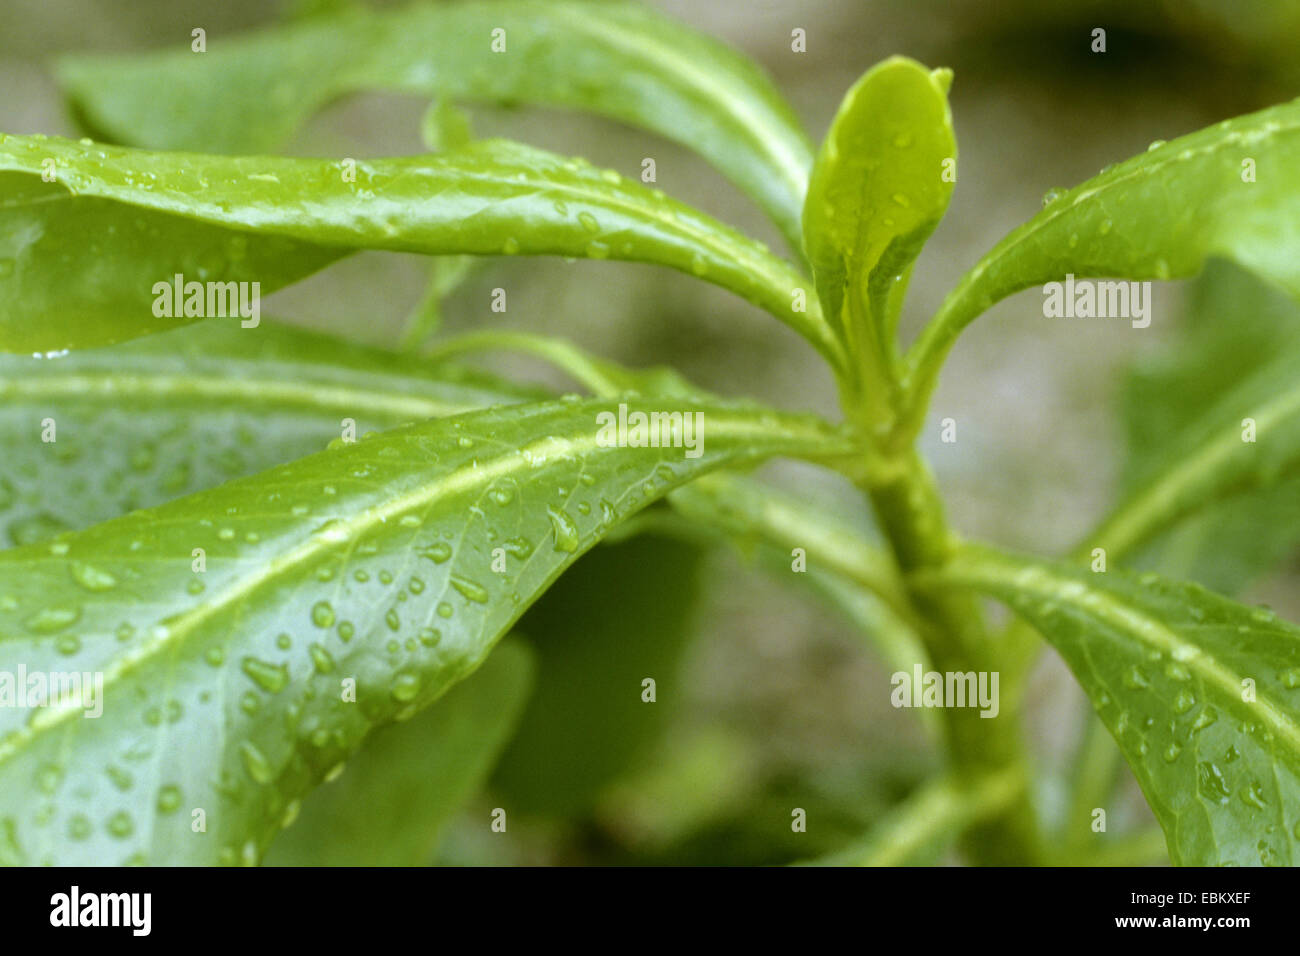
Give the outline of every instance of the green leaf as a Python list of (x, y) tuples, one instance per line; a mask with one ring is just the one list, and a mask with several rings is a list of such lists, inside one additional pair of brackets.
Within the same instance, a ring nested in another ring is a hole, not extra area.
[[(796, 118), (764, 72), (726, 45), (634, 3), (512, 1), (412, 5), (393, 12), (356, 12), (236, 38), (214, 37), (201, 57), (184, 48), (140, 56), (81, 56), (61, 60), (58, 79), (90, 126), (117, 140), (151, 147), (218, 152), (276, 151), (313, 112), (347, 92), (378, 89), (506, 105), (523, 103), (579, 109), (642, 126), (696, 150), (757, 200), (798, 248), (799, 218), (812, 152)], [(494, 30), (503, 30), (504, 52), (493, 52)]]
[[(7, 450), (0, 474), (0, 547), (26, 544), (182, 496), (319, 451), (342, 437), (350, 422), (357, 436), (417, 420), (541, 398), (539, 390), (510, 386), (444, 363), (437, 365), (268, 322), (252, 330), (216, 319), (105, 349), (82, 350), (50, 361), (0, 353), (0, 445)], [(45, 419), (53, 419), (53, 443), (41, 441)]]
[[(316, 271), (351, 251), (364, 248), (432, 254), (553, 255), (652, 262), (707, 279), (767, 308), (837, 362), (837, 347), (817, 308), (794, 312), (793, 291), (806, 283), (797, 271), (756, 242), (677, 202), (591, 165), (505, 141), (485, 141), (448, 154), (350, 162), (276, 157), (238, 157), (150, 152), (42, 137), (0, 136), (0, 193), (0, 350), (36, 352), (104, 344), (173, 327), (194, 317), (156, 316), (174, 274), (188, 281), (258, 281), (266, 294)], [(48, 159), (57, 173), (57, 183), (40, 181)]]
[(443, 824), (479, 789), (520, 716), (532, 686), (535, 669), (532, 653), (526, 643), (507, 637), (473, 677), (452, 688), (441, 700), (409, 721), (385, 727), (373, 733), (338, 778), (308, 795), (297, 820), (274, 840), (263, 862), (272, 866), (417, 866), (430, 864)]
[[(912, 265), (948, 207), (955, 177), (956, 146), (947, 97), (952, 75), (948, 69), (930, 71), (911, 59), (893, 57), (870, 69), (847, 94), (820, 149), (812, 174), (803, 214), (804, 243), (825, 316), (845, 342), (848, 353), (866, 366), (865, 399), (879, 402), (892, 378), (897, 359), (895, 330)], [(952, 178), (945, 177), (945, 163), (951, 164)]]
[[(1116, 276), (1136, 280), (1177, 278), (1195, 274), (1212, 255), (1232, 260), (1296, 297), (1300, 297), (1300, 189), (1291, 173), (1300, 163), (1300, 100), (1226, 121), (1153, 148), (1052, 199), (1039, 214), (1006, 236), (963, 277), (909, 352), (907, 367), (913, 402), (910, 426), (916, 429), (944, 357), (961, 330), (994, 303), (1016, 291), (1063, 278)], [(1246, 175), (1245, 161), (1253, 162), (1253, 177)]]
[[(1248, 499), (1257, 491), (1293, 487), (1300, 472), (1300, 379), (1295, 378), (1295, 356), (1282, 355), (1238, 385), (1150, 459), (1133, 478), (1134, 491), (1085, 542), (1085, 548), (1104, 547), (1109, 558), (1121, 558), (1178, 522), (1226, 500), (1245, 502), (1251, 509), (1268, 502)], [(1297, 515), (1295, 500), (1276, 502), (1283, 510), (1272, 519), (1286, 523), (1288, 515)], [(1253, 441), (1244, 423), (1248, 418), (1254, 422)]]
[[(841, 432), (815, 420), (718, 405), (679, 409), (703, 413), (706, 431), (700, 457), (686, 458), (682, 448), (607, 447), (596, 421), (610, 401), (529, 402), (398, 429), (47, 542), (0, 552), (0, 660), (7, 672), (102, 674), (102, 717), (88, 718), (77, 699), (0, 709), (0, 856), (14, 863), (255, 862), (306, 791), (339, 766), (372, 728), (415, 713), (480, 665), (494, 643), (569, 564), (621, 520), (700, 473), (783, 454), (821, 459), (851, 453)], [(631, 412), (663, 411), (653, 404), (628, 400)], [(202, 809), (206, 831), (190, 829)], [(354, 679), (356, 703), (343, 699)], [(504, 555), (504, 574), (490, 567)]]
[[(625, 771), (652, 746), (681, 707), (680, 661), (691, 633), (702, 552), (698, 547), (658, 536), (643, 535), (629, 541), (602, 545), (576, 564), (523, 618), (518, 629), (532, 639), (538, 655), (538, 688), (491, 778), (507, 806), (521, 812), (572, 817), (592, 811), (603, 788)], [(656, 703), (642, 700), (644, 678), (656, 680)]]
[[(1002, 600), (1033, 624), (1063, 656), (1122, 750), (1166, 835), (1172, 857), (1178, 865), (1293, 865), (1300, 858), (1300, 629), (1262, 608), (1248, 608), (1191, 584), (1173, 583), (1153, 573), (1091, 572), (1068, 565), (967, 548), (946, 569), (918, 580), (918, 584), (969, 587)], [(1088, 828), (1090, 820), (1070, 820), (1069, 827)]]
[[(1278, 391), (1289, 391), (1290, 377), (1277, 373), (1288, 355), (1293, 367), (1300, 367), (1300, 306), (1247, 273), (1223, 260), (1211, 260), (1194, 286), (1184, 327), (1171, 346), (1141, 360), (1129, 373), (1125, 383), (1123, 409), (1128, 451), (1123, 483), (1127, 497), (1135, 495), (1169, 463), (1161, 460), (1180, 434), (1203, 426), (1218, 412), (1221, 428), (1241, 427), (1235, 409), (1214, 407), (1253, 376), (1271, 377)], [(1236, 594), (1273, 567), (1300, 542), (1300, 475), (1280, 475), (1254, 485), (1249, 493), (1207, 498), (1163, 533), (1135, 544), (1136, 552), (1123, 559), (1131, 566), (1154, 569), (1172, 577), (1191, 580), (1227, 595)], [(1273, 428), (1262, 440), (1274, 443), (1282, 436)], [(1240, 449), (1243, 454), (1255, 451), (1248, 445)]]

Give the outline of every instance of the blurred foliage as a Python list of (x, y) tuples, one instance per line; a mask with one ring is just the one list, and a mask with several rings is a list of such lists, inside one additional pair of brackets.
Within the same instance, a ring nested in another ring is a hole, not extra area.
[[(669, 538), (646, 537), (596, 549), (562, 577), (524, 617), (518, 628), (531, 639), (538, 655), (538, 688), (492, 778), (507, 805), (520, 812), (571, 817), (591, 811), (601, 790), (661, 735), (671, 717), (683, 711), (679, 664), (690, 631), (699, 584), (700, 550)], [(644, 703), (642, 683), (647, 677), (656, 681), (656, 701)]]
[(274, 866), (409, 866), (430, 863), (443, 824), (481, 785), (528, 698), (535, 672), (533, 656), (526, 644), (509, 638), (496, 648), (473, 677), (453, 687), (443, 698), (408, 721), (378, 729), (336, 779), (313, 791), (304, 801), (297, 821), (277, 836), (263, 863)]

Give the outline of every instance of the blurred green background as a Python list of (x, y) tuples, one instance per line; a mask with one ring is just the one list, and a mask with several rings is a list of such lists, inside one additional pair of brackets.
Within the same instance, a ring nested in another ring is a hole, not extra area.
[[(525, 618), (507, 664), (478, 676), (423, 717), (395, 729), (305, 814), (269, 862), (430, 861), (461, 863), (781, 863), (834, 849), (861, 831), (932, 769), (935, 759), (914, 713), (889, 707), (888, 673), (853, 628), (802, 590), (767, 576), (738, 554), (650, 536), (604, 547), (585, 559)], [(1048, 189), (1075, 184), (1148, 145), (1300, 94), (1300, 2), (1210, 0), (1093, 2), (869, 0), (653, 0), (652, 5), (744, 51), (768, 69), (818, 141), (848, 86), (873, 63), (897, 52), (956, 71), (952, 102), (960, 150), (960, 176), (950, 212), (917, 264), (902, 327), (909, 340), (960, 275), (996, 240), (1035, 212)], [(1160, 369), (1186, 342), (1188, 301), (1194, 293), (1225, 323), (1248, 323), (1228, 277), (1157, 286), (1152, 327), (1044, 320), (1035, 289), (1004, 301), (965, 333), (943, 377), (924, 442), (960, 532), (1039, 553), (1062, 549), (1092, 524), (1114, 498), (1124, 464), (1125, 430), (1119, 413), (1130, 368)], [(485, 261), (443, 304), (446, 333), (493, 326), (554, 334), (630, 366), (668, 364), (718, 392), (836, 416), (834, 385), (815, 354), (791, 332), (741, 300), (685, 276), (628, 263), (511, 259)], [(0, 37), (0, 130), (78, 135), (51, 75), (50, 58), (66, 52), (126, 52), (187, 45), (194, 26), (206, 28), (209, 40), (339, 6), (330, 2), (5, 0), (6, 27)], [(602, 120), (551, 111), (472, 109), (477, 135), (515, 138), (637, 176), (644, 156), (656, 159), (659, 188), (781, 248), (776, 232), (733, 186), (683, 147)], [(414, 256), (365, 252), (268, 299), (265, 313), (388, 346), (424, 292), (428, 263)], [(297, 136), (289, 153), (362, 157), (419, 152), (423, 100), (377, 94), (351, 97), (324, 110)], [(454, 734), (457, 709), (484, 706), (502, 714), (490, 751), (503, 754), (479, 793), (455, 794), (465, 806), (440, 833), (421, 831), (417, 817)], [(1068, 672), (1049, 654), (1035, 677), (1030, 697), (1049, 808), (1085, 709)], [(867, 525), (865, 507), (842, 482), (805, 468), (780, 465), (765, 474), (806, 497), (826, 496)], [(1296, 553), (1274, 573), (1250, 583), (1242, 598), (1300, 620)], [(502, 359), (491, 368), (566, 388), (565, 381), (534, 361)], [(1145, 819), (1145, 807), (1130, 780), (1119, 824)], [(402, 820), (384, 830), (338, 826), (347, 815)], [(508, 808), (509, 830), (494, 835), (486, 824), (493, 807)], [(939, 444), (937, 421), (957, 418), (959, 442)], [(494, 287), (507, 288), (510, 308), (502, 315), (488, 307)], [(793, 807), (808, 810), (808, 834), (790, 832)], [(1090, 53), (1091, 29), (1107, 29), (1107, 53)], [(640, 681), (657, 680), (657, 703), (640, 702)], [(790, 32), (807, 32), (807, 53), (791, 52)]]

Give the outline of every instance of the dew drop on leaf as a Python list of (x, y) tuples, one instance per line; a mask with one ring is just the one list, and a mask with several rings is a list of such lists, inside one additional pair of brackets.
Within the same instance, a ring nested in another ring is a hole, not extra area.
[(267, 662), (254, 657), (244, 657), (241, 662), (241, 671), (263, 689), (270, 693), (277, 693), (287, 685), (289, 676), (287, 667), (282, 664), (278, 665)]
[(312, 607), (311, 614), (311, 619), (316, 626), (322, 628), (327, 628), (333, 625), (335, 618), (335, 614), (331, 605), (325, 601), (319, 601)]
[(134, 823), (129, 814), (124, 811), (119, 811), (109, 818), (107, 829), (109, 833), (116, 838), (122, 839), (130, 836), (134, 831)]
[(332, 672), (335, 667), (335, 661), (326, 648), (318, 643), (312, 643), (309, 647), (309, 653), (312, 659), (314, 668), (318, 673), (325, 674)]
[(452, 549), (450, 545), (444, 542), (438, 542), (423, 549), (419, 552), (422, 556), (440, 564), (448, 560), (452, 554)]
[(554, 550), (558, 552), (573, 553), (577, 551), (579, 544), (579, 536), (577, 528), (571, 516), (561, 509), (548, 508), (547, 512), (551, 522), (554, 535)]
[(418, 695), (421, 685), (421, 681), (418, 675), (412, 674), (400, 674), (395, 680), (391, 692), (394, 699), (400, 702), (408, 702), (412, 700)]
[(68, 824), (68, 834), (71, 839), (79, 841), (87, 839), (93, 833), (93, 826), (90, 820), (83, 814), (78, 813), (71, 817)]
[(157, 800), (157, 809), (159, 813), (164, 814), (172, 813), (179, 807), (181, 800), (181, 792), (179, 787), (174, 784), (167, 784), (160, 789)]
[(48, 608), (40, 611), (25, 620), (24, 625), (32, 632), (38, 634), (52, 634), (71, 626), (80, 618), (81, 612), (79, 608)]
[(477, 603), (487, 603), (489, 596), (488, 592), (476, 582), (453, 574), (450, 578), (450, 582), (457, 591), (468, 600)]
[(250, 777), (256, 782), (262, 784), (269, 783), (273, 778), (273, 773), (270, 763), (262, 752), (251, 741), (244, 741), (240, 746), (240, 753), (245, 769)]

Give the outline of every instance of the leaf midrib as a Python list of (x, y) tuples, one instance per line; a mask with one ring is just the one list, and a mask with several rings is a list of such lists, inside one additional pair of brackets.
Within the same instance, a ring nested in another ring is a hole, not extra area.
[(253, 377), (245, 373), (254, 370), (252, 366), (239, 366), (238, 376), (222, 377), (194, 375), (141, 375), (125, 376), (112, 370), (0, 380), (0, 399), (10, 400), (84, 397), (221, 399), (263, 408), (278, 403), (304, 409), (367, 411), (398, 419), (405, 417), (439, 417), (480, 407), (472, 402), (458, 403), (386, 391), (323, 383), (302, 379)]
[[(569, 21), (593, 36), (599, 36), (631, 57), (653, 64), (655, 58), (672, 67), (666, 72), (685, 80), (687, 87), (706, 92), (705, 98), (725, 103), (749, 142), (761, 154), (773, 160), (785, 179), (791, 198), (801, 203), (806, 191), (811, 156), (802, 159), (790, 153), (784, 138), (772, 137), (771, 144), (759, 132), (772, 127), (767, 118), (755, 111), (743, 97), (738, 97), (727, 84), (719, 83), (714, 73), (699, 70), (693, 62), (662, 42), (658, 37), (639, 34), (630, 36), (618, 25), (590, 17), (579, 20), (572, 16), (575, 11), (567, 7), (557, 7)], [(653, 51), (654, 57), (639, 55)]]
[[(1231, 459), (1238, 447), (1244, 444), (1234, 428), (1225, 428), (1222, 435), (1214, 441), (1200, 445), (1196, 452), (1149, 482), (1144, 492), (1132, 500), (1090, 536), (1090, 542), (1100, 542), (1117, 554), (1126, 553), (1147, 531), (1146, 526), (1161, 527), (1155, 520), (1163, 509), (1163, 503), (1176, 500), (1204, 474), (1211, 473), (1224, 462)], [(1268, 401), (1253, 416), (1258, 432), (1278, 424), (1300, 411), (1300, 385)]]

